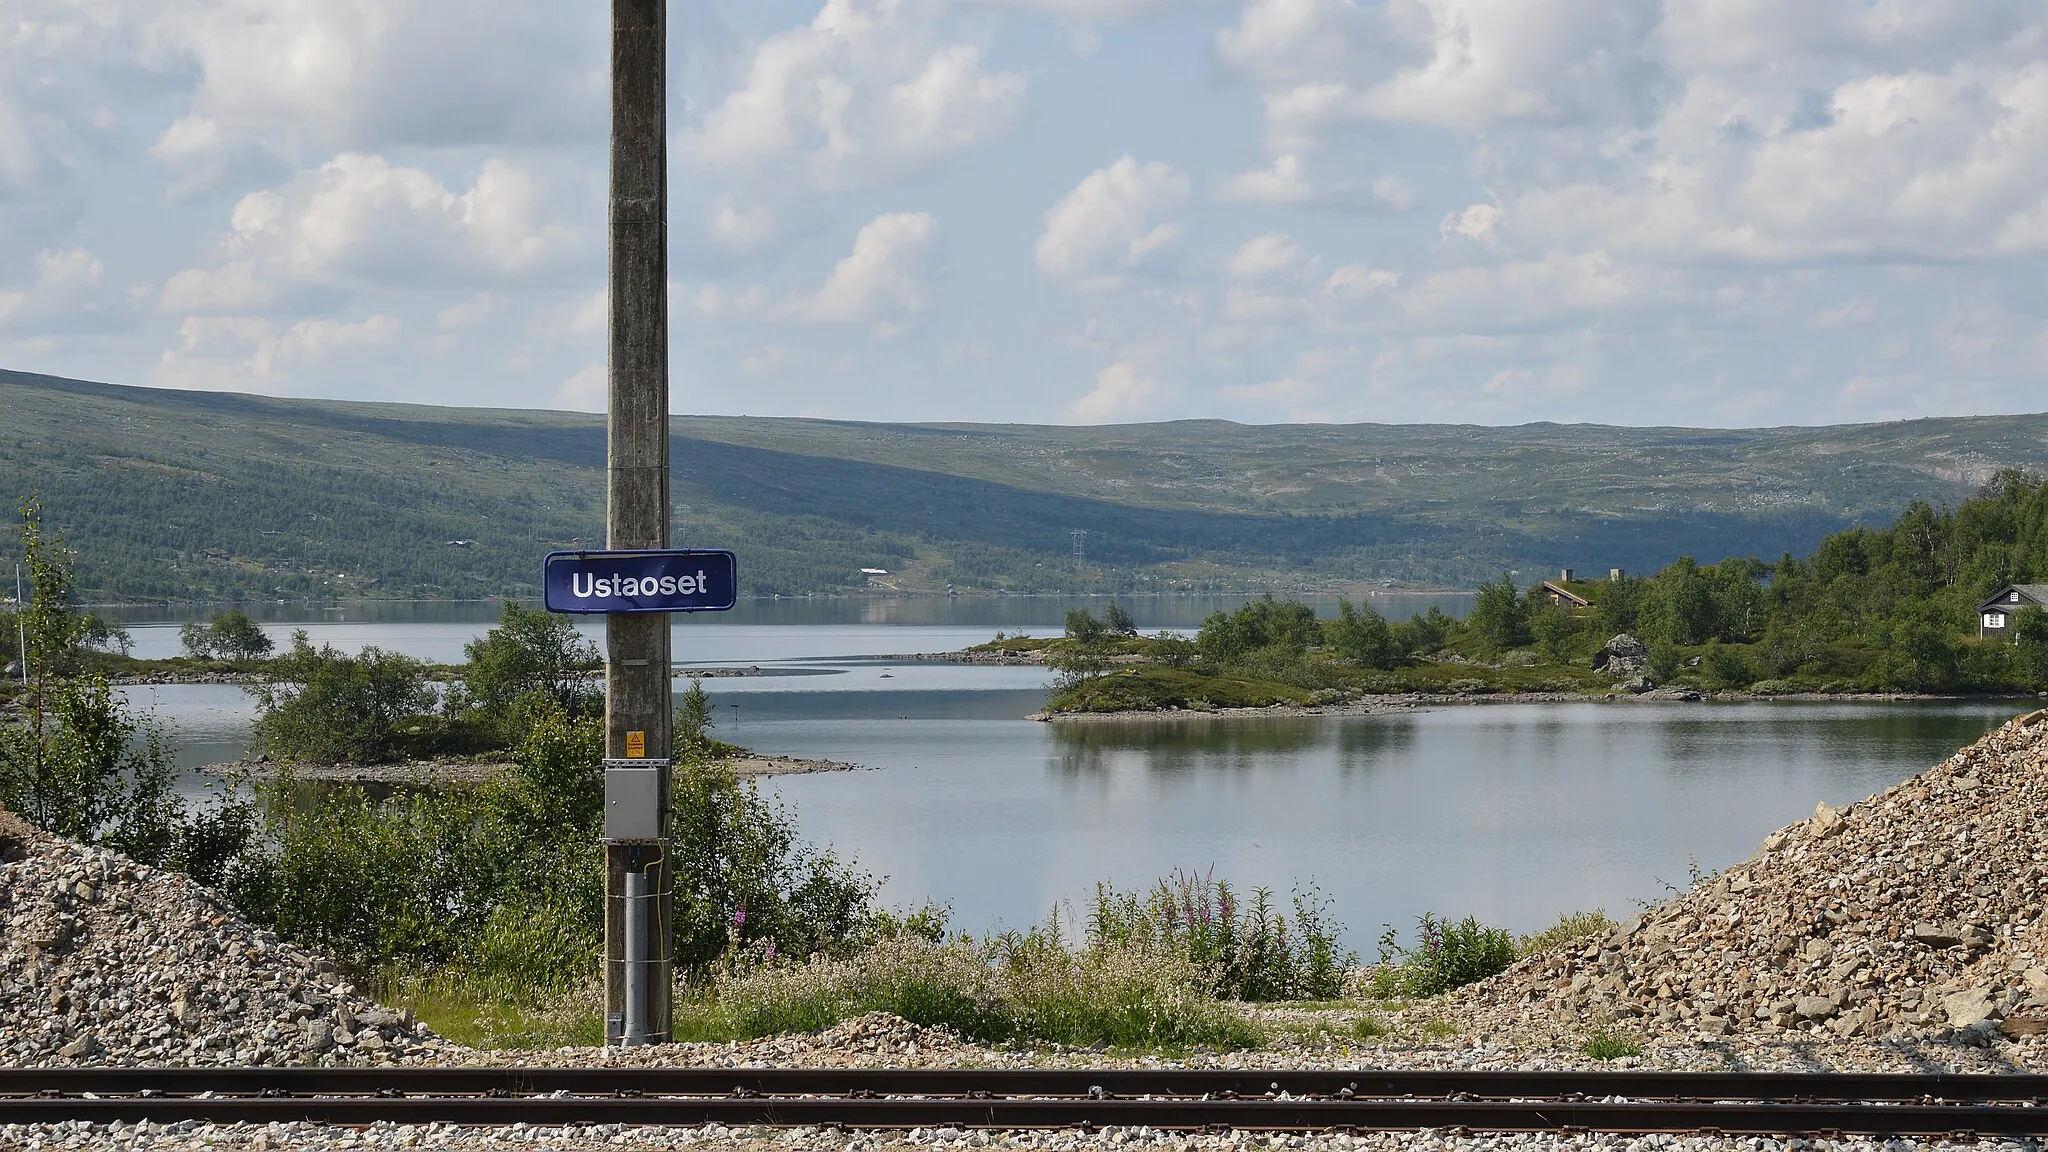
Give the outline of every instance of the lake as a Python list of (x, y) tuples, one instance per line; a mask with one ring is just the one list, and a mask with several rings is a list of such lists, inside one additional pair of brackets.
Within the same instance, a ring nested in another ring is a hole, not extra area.
[[(1972, 702), (1484, 705), (1380, 716), (1039, 723), (1023, 719), (1044, 701), (1043, 669), (905, 663), (887, 656), (959, 648), (1001, 628), (1056, 631), (1067, 602), (1015, 599), (962, 606), (928, 602), (835, 602), (774, 604), (784, 623), (700, 617), (677, 625), (678, 661), (760, 666), (763, 676), (708, 680), (720, 736), (769, 753), (848, 760), (872, 771), (779, 778), (761, 785), (787, 802), (808, 836), (886, 877), (891, 902), (947, 901), (960, 928), (1024, 927), (1059, 900), (1084, 901), (1100, 879), (1131, 887), (1184, 867), (1283, 892), (1311, 880), (1328, 894), (1353, 946), (1366, 950), (1384, 922), (1407, 927), (1425, 910), (1533, 931), (1571, 910), (1601, 907), (1618, 918), (1686, 883), (1691, 869), (1718, 870), (1745, 858), (1768, 831), (1810, 814), (1816, 801), (1846, 804), (1901, 781), (2029, 706), (2025, 701)], [(176, 727), (182, 765), (235, 758), (247, 737), (250, 702), (237, 688), (195, 685), (127, 690)], [(373, 644), (447, 661), (495, 618), (494, 608), (460, 619), (275, 620), (278, 634), (297, 624), (344, 648)], [(1179, 597), (1131, 602), (1142, 628), (1187, 628), (1217, 606)], [(138, 651), (175, 643), (175, 624), (134, 622)], [(994, 606), (1008, 615), (1000, 623), (971, 617)]]

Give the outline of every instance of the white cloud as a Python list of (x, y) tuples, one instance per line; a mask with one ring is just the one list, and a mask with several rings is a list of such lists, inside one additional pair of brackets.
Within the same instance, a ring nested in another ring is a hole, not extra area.
[(732, 251), (747, 252), (765, 248), (785, 235), (788, 223), (787, 214), (778, 211), (762, 198), (725, 195), (714, 202), (708, 227), (713, 240), (721, 247)]
[(2048, 75), (2048, 64), (2035, 63), (2016, 70), (1875, 74), (1844, 82), (1827, 95), (1824, 123), (1799, 123), (1788, 106), (1766, 120), (1745, 90), (1711, 77), (1696, 80), (1649, 136), (1627, 178), (1536, 186), (1508, 203), (1506, 238), (1525, 245), (1602, 244), (1649, 259), (1776, 262), (1884, 258), (1936, 261), (2048, 251)]
[(304, 318), (285, 325), (257, 316), (188, 316), (179, 324), (176, 346), (163, 350), (153, 375), (155, 383), (170, 387), (211, 390), (253, 387), (266, 391), (289, 389), (300, 371), (337, 363), (360, 364), (395, 347), (404, 327), (399, 318), (379, 313), (354, 322)]
[(127, 17), (145, 29), (151, 59), (165, 70), (189, 69), (198, 76), (189, 116), (173, 125), (158, 142), (158, 158), (179, 169), (209, 163), (214, 149), (256, 139), (292, 161), (302, 150), (379, 150), (396, 146), (564, 142), (603, 133), (608, 22), (573, 5), (515, 4), (483, 0), (167, 0), (132, 4)]
[(1294, 266), (1301, 258), (1299, 247), (1291, 237), (1277, 233), (1268, 233), (1246, 242), (1232, 256), (1228, 265), (1228, 272), (1233, 278), (1241, 280), (1256, 280), (1271, 277)]
[(697, 166), (753, 184), (795, 178), (817, 188), (831, 190), (862, 187), (923, 171), (945, 156), (1004, 132), (1016, 118), (1027, 82), (1021, 72), (991, 72), (982, 67), (983, 48), (971, 43), (945, 43), (938, 33), (943, 0), (827, 0), (809, 25), (770, 37), (753, 50), (740, 83), (683, 134), (684, 152)]
[(1387, 5), (1391, 24), (1426, 50), (1427, 59), (1403, 67), (1357, 94), (1354, 111), (1369, 118), (1432, 125), (1470, 133), (1502, 121), (1571, 122), (1590, 119), (1627, 123), (1648, 110), (1659, 72), (1644, 50), (1663, 6), (1650, 0), (1393, 0)]
[(860, 229), (851, 253), (839, 262), (823, 286), (802, 310), (807, 319), (829, 322), (880, 321), (891, 330), (923, 311), (933, 270), (938, 229), (936, 218), (927, 213), (897, 213), (878, 216)]
[(1537, 259), (1441, 270), (1420, 279), (1400, 300), (1407, 318), (1443, 329), (1470, 332), (1514, 330), (1655, 307), (1669, 303), (1674, 290), (1645, 271), (1615, 261), (1602, 252), (1579, 254), (1556, 253)]
[(21, 291), (0, 291), (0, 332), (44, 338), (103, 334), (131, 329), (136, 321), (138, 300), (132, 295), (115, 291), (106, 284), (104, 263), (96, 254), (81, 248), (40, 250), (29, 263), (30, 276), (23, 280)]
[(442, 310), (436, 315), (436, 325), (443, 330), (452, 330), (473, 326), (488, 317), (497, 303), (490, 292), (480, 292), (466, 300)]
[(603, 412), (609, 408), (608, 366), (601, 361), (585, 366), (564, 382), (553, 398), (552, 407), (570, 411)]
[(171, 312), (244, 311), (307, 306), (308, 296), (371, 285), (392, 288), (472, 288), (553, 283), (589, 274), (601, 246), (581, 225), (587, 208), (574, 191), (551, 188), (530, 169), (504, 160), (486, 160), (469, 190), (453, 191), (422, 169), (399, 166), (378, 155), (344, 154), (282, 186), (247, 195), (236, 205), (218, 264), (179, 272), (164, 285), (163, 307)]
[(1440, 233), (1446, 238), (1457, 236), (1491, 245), (1497, 242), (1496, 230), (1501, 214), (1498, 206), (1490, 204), (1475, 204), (1447, 216), (1440, 225)]
[(1216, 51), (1227, 67), (1254, 80), (1264, 92), (1270, 145), (1280, 154), (1310, 146), (1335, 126), (1361, 120), (1394, 121), (1475, 133), (1502, 122), (1565, 123), (1593, 119), (1632, 119), (1648, 108), (1659, 73), (1645, 51), (1660, 7), (1652, 0), (1398, 0), (1371, 7), (1348, 0), (1251, 0), (1237, 25), (1219, 32)]
[(1392, 270), (1369, 268), (1358, 265), (1347, 265), (1334, 269), (1323, 285), (1323, 293), (1335, 297), (1355, 296), (1382, 291), (1396, 287), (1400, 282), (1401, 276)]
[(1144, 375), (1129, 362), (1119, 361), (1103, 369), (1098, 375), (1094, 389), (1068, 405), (1066, 415), (1070, 422), (1089, 424), (1138, 418), (1148, 411), (1159, 397), (1161, 390), (1158, 380)]
[(2039, 9), (2034, 5), (2003, 0), (1951, 0), (1942, 4), (1904, 0), (1805, 0), (1794, 5), (1767, 0), (1695, 0), (1666, 7), (1655, 40), (1658, 53), (1681, 70), (1783, 65), (1788, 60), (1803, 58), (1840, 61), (1887, 70), (1903, 66), (1946, 67), (1962, 59), (2016, 52), (2023, 56), (2036, 50), (2030, 34), (2038, 32)]
[(1276, 157), (1267, 167), (1250, 169), (1227, 176), (1217, 186), (1217, 198), (1226, 203), (1317, 207), (1370, 212), (1401, 213), (1413, 209), (1419, 201), (1419, 192), (1411, 183), (1395, 175), (1384, 174), (1361, 183), (1343, 180), (1313, 180), (1299, 154), (1287, 153)]
[(1131, 20), (1157, 15), (1188, 5), (1188, 0), (969, 0), (984, 5), (1031, 11), (1075, 21), (1105, 22)]
[(1182, 209), (1190, 196), (1188, 176), (1163, 162), (1142, 164), (1127, 155), (1086, 177), (1048, 211), (1034, 251), (1038, 267), (1047, 276), (1092, 287), (1107, 282), (1117, 274), (1156, 265), (1180, 234), (1181, 224), (1160, 219)]

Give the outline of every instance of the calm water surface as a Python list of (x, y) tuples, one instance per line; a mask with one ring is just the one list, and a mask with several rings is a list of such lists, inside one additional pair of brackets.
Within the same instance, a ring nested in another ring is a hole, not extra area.
[[(1846, 804), (1906, 778), (2021, 710), (2024, 702), (1686, 705), (1604, 704), (1474, 706), (1391, 716), (1043, 724), (1022, 719), (1044, 701), (1044, 670), (891, 662), (888, 654), (953, 649), (991, 635), (987, 621), (932, 620), (923, 601), (907, 623), (689, 621), (677, 627), (678, 660), (761, 666), (764, 676), (709, 680), (720, 735), (770, 753), (849, 760), (873, 770), (770, 780), (808, 835), (886, 877), (891, 901), (950, 901), (961, 928), (1027, 925), (1059, 900), (1084, 900), (1099, 879), (1133, 887), (1182, 866), (1284, 891), (1297, 880), (1320, 883), (1361, 949), (1386, 921), (1406, 926), (1427, 909), (1532, 930), (1571, 910), (1600, 906), (1619, 916), (1685, 882), (1690, 866), (1716, 870), (1744, 858), (1768, 831), (1809, 814), (1817, 800)], [(190, 766), (239, 756), (248, 737), (249, 699), (235, 687), (175, 686), (128, 691), (177, 729), (180, 763)], [(348, 648), (370, 643), (449, 661), (496, 616), (483, 610), (472, 620), (318, 622), (316, 635)], [(1148, 614), (1139, 602), (1142, 627), (1184, 627), (1214, 607)], [(138, 642), (175, 647), (175, 625), (134, 622)], [(1064, 602), (1039, 602), (1043, 629), (1055, 630)]]

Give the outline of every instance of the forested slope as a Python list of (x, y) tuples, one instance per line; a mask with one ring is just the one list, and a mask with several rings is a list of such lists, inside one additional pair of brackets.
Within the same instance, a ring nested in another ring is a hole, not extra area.
[[(863, 587), (860, 567), (888, 568), (897, 587), (1029, 590), (1308, 587), (1377, 579), (1467, 585), (1505, 569), (1660, 567), (1676, 557), (1807, 552), (1827, 533), (1858, 523), (1888, 524), (1913, 498), (1954, 504), (2002, 465), (2041, 468), (2048, 455), (2048, 416), (2022, 416), (1809, 429), (1713, 431), (1566, 426), (1245, 426), (1209, 421), (1094, 428), (876, 424), (763, 418), (679, 417), (674, 421), (676, 542), (739, 549), (744, 581), (756, 593), (838, 592)], [(83, 590), (94, 599), (436, 597), (532, 594), (542, 552), (602, 541), (604, 425), (592, 415), (350, 403), (140, 389), (0, 371), (0, 496), (41, 495), (51, 523), (79, 550)], [(1088, 531), (1085, 564), (1070, 557), (1071, 531)]]

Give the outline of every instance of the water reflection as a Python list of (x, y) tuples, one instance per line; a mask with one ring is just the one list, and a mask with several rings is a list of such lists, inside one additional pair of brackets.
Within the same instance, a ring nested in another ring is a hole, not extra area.
[(1807, 705), (1501, 704), (1388, 716), (1117, 723), (778, 721), (761, 725), (750, 741), (773, 752), (822, 754), (833, 747), (884, 773), (784, 778), (768, 786), (792, 800), (803, 828), (889, 877), (890, 898), (951, 900), (963, 928), (1026, 922), (1055, 900), (1086, 894), (1097, 880), (1140, 886), (1176, 867), (1217, 867), (1218, 874), (1279, 889), (1313, 877), (1331, 891), (1358, 947), (1367, 947), (1381, 922), (1408, 924), (1423, 911), (1472, 915), (1525, 932), (1564, 912), (1601, 906), (1618, 915), (1663, 894), (1659, 879), (1682, 882), (1691, 864), (1720, 869), (1745, 857), (1770, 830), (1807, 815), (1818, 800), (1847, 805), (1914, 774), (2023, 708), (2019, 702)]
[(1312, 751), (1333, 751), (1338, 768), (1346, 773), (1368, 769), (1389, 755), (1407, 749), (1414, 740), (1412, 717), (1394, 715), (1336, 719), (1321, 717), (1211, 718), (1055, 723), (1050, 728), (1059, 755), (1047, 762), (1056, 773), (1071, 776), (1112, 772), (1116, 765), (1141, 763), (1149, 774), (1164, 780), (1189, 773), (1218, 770), (1236, 772), (1270, 771)]

